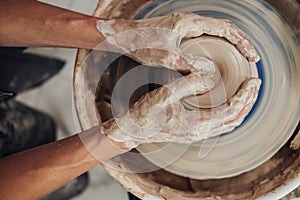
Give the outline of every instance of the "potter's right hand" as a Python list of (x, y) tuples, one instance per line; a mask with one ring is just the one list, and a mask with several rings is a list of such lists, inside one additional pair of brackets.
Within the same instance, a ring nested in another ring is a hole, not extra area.
[(254, 78), (248, 79), (242, 84), (237, 93), (224, 104), (211, 109), (188, 110), (181, 104), (181, 99), (190, 95), (200, 95), (207, 92), (213, 85), (210, 79), (204, 79), (200, 73), (191, 73), (146, 94), (134, 104), (134, 106), (121, 116), (118, 116), (107, 121), (103, 125), (103, 132), (111, 139), (117, 142), (124, 143), (127, 148), (133, 148), (140, 144), (156, 142), (167, 142), (190, 143), (229, 132), (241, 124), (250, 111), (257, 98), (259, 88), (261, 83), (260, 79)]

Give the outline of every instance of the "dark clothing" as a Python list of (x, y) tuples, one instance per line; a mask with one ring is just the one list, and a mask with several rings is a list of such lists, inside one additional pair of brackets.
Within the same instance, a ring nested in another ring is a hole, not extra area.
[[(0, 158), (14, 153), (55, 141), (56, 137), (56, 128), (54, 120), (48, 115), (36, 110), (16, 101), (14, 97), (19, 93), (42, 84), (61, 70), (64, 64), (61, 60), (45, 57), (27, 54), (22, 53), (25, 48), (14, 48), (7, 47), (3, 48), (0, 48)], [(88, 184), (88, 173), (83, 174), (70, 182), (53, 193), (44, 198), (44, 200), (67, 200), (83, 192)], [(140, 200), (131, 194), (129, 194), (129, 199), (132, 200)]]
[(129, 199), (132, 200), (141, 200), (130, 193), (128, 193)]
[[(60, 60), (46, 57), (27, 54), (23, 53), (24, 48), (12, 48), (6, 47), (4, 48), (0, 48), (0, 158), (15, 153), (44, 144), (55, 141), (56, 137), (56, 126), (54, 120), (48, 115), (36, 110), (16, 101), (14, 97), (19, 93), (29, 89), (40, 85), (56, 74), (62, 69), (64, 62)], [(88, 174), (86, 173), (81, 175), (53, 193), (47, 196), (44, 200), (67, 200), (81, 193), (88, 186)]]

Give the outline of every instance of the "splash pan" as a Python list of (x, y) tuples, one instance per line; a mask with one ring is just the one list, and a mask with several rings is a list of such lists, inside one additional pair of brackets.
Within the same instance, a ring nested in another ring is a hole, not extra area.
[(172, 0), (170, 1), (158, 0), (150, 4), (137, 15), (136, 19), (146, 18), (169, 14), (173, 12), (182, 12), (187, 11), (210, 17), (230, 19), (251, 38), (261, 57), (261, 61), (257, 65), (258, 75), (263, 81), (258, 100), (252, 111), (242, 125), (230, 133), (217, 138), (213, 138), (193, 144), (190, 146), (178, 144), (174, 145), (160, 144), (149, 144), (140, 146), (138, 150), (143, 156), (156, 165), (168, 171), (181, 176), (199, 179), (217, 179), (235, 176), (252, 169), (260, 165), (272, 157), (288, 140), (297, 126), (300, 116), (299, 92), (300, 90), (300, 52), (298, 42), (294, 34), (286, 23), (275, 10), (263, 1), (217, 0), (192, 0), (188, 1), (182, 0)]

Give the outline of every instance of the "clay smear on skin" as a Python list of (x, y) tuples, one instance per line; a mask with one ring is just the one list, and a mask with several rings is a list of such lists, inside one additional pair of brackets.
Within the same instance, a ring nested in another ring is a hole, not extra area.
[[(299, 151), (293, 152), (285, 147), (265, 164), (251, 171), (236, 177), (227, 179), (199, 181), (197, 180), (190, 180), (183, 177), (168, 173), (163, 170), (156, 172), (141, 174), (137, 176), (107, 168), (110, 174), (117, 180), (128, 190), (141, 197), (146, 193), (150, 193), (167, 198), (196, 199), (202, 198), (205, 199), (220, 199), (221, 197), (224, 199), (254, 199), (271, 191), (281, 185), (288, 183), (289, 180), (294, 178), (299, 172), (300, 160), (296, 158), (299, 157)], [(133, 18), (140, 10), (144, 8), (144, 5), (151, 2), (151, 0), (130, 0), (125, 1), (113, 0), (106, 3), (111, 5), (106, 6), (100, 3), (95, 13), (96, 17), (100, 15), (107, 18)], [(135, 163), (126, 163), (128, 168)], [(279, 6), (281, 10), (285, 6)], [(122, 12), (121, 10), (126, 10), (126, 12)], [(267, 0), (271, 3), (275, 2)], [(108, 115), (106, 118), (110, 118)], [(289, 173), (293, 171), (295, 173)], [(174, 188), (175, 190), (169, 189)], [(106, 9), (108, 7), (111, 9)]]

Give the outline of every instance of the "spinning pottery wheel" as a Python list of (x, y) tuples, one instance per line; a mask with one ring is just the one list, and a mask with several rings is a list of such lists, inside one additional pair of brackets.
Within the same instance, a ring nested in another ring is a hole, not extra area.
[[(287, 25), (274, 10), (262, 1), (226, 1), (222, 0), (190, 1), (175, 0), (171, 1), (161, 1), (129, 0), (125, 1), (100, 1), (94, 15), (99, 17), (136, 19), (168, 14), (175, 11), (192, 11), (202, 15), (231, 19), (244, 31), (251, 37), (262, 59), (256, 66), (249, 65), (238, 77), (234, 74), (233, 78), (249, 77), (258, 76), (264, 81), (258, 101), (252, 112), (241, 126), (230, 134), (196, 143), (190, 146), (174, 144), (156, 144), (142, 145), (136, 151), (114, 158), (104, 164), (108, 172), (129, 191), (142, 198), (153, 196), (162, 199), (252, 199), (260, 197), (268, 197), (274, 199), (281, 197), (297, 187), (300, 182), (299, 171), (300, 159), (298, 150), (292, 150), (289, 145), (298, 132), (297, 126), (300, 114), (299, 100), (300, 82), (300, 69), (299, 44), (293, 33)], [(112, 117), (112, 112), (117, 113), (123, 112), (125, 108), (122, 104), (122, 94), (116, 93), (120, 100), (112, 110), (111, 103), (111, 97), (112, 89), (122, 76), (139, 64), (129, 59), (113, 54), (80, 50), (77, 58), (74, 81), (76, 108), (81, 125), (84, 130)], [(131, 99), (132, 103), (144, 93), (154, 88), (154, 85), (146, 85), (136, 90)], [(165, 77), (166, 83), (176, 77), (171, 72), (163, 69), (158, 69), (153, 73)], [(129, 83), (136, 84), (150, 74), (146, 66), (138, 78)], [(185, 99), (186, 104), (193, 106), (193, 99)], [(199, 159), (199, 149), (206, 154)], [(289, 1), (291, 5), (300, 6), (294, 1)], [(293, 17), (291, 26), (297, 25)], [(118, 91), (125, 91), (121, 87)]]

